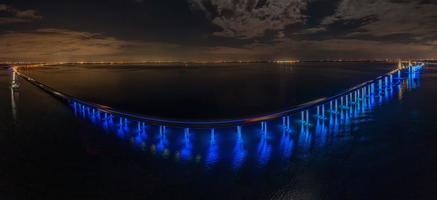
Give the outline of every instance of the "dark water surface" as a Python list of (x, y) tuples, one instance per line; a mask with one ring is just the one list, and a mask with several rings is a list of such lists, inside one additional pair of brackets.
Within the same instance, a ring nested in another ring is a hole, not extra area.
[(197, 120), (220, 119), (229, 119), (252, 116), (281, 111), (292, 106), (322, 97), (331, 96), (341, 91), (357, 84), (374, 78), (394, 68), (392, 63), (360, 63), (302, 63), (290, 65), (284, 65), (264, 63), (238, 64), (221, 64), (209, 65), (193, 64), (185, 66), (171, 65), (72, 65), (50, 66), (27, 72), (34, 78), (52, 87), (71, 95), (126, 111), (153, 116), (174, 119), (190, 119)]
[[(0, 70), (0, 199), (337, 199), (434, 199), (437, 195), (437, 122), (437, 106), (437, 67), (428, 66), (418, 78), (405, 80), (380, 100), (352, 108), (343, 114), (325, 119), (321, 125), (318, 121), (308, 128), (302, 128), (295, 121), (291, 130), (285, 130), (276, 122), (270, 122), (267, 133), (260, 133), (258, 125), (243, 127), (239, 134), (237, 130), (217, 129), (213, 135), (206, 130), (190, 130), (188, 134), (183, 130), (172, 128), (163, 133), (151, 126), (146, 133), (136, 134), (134, 130), (114, 129), (92, 117), (83, 116), (22, 80), (20, 90), (12, 94), (8, 86), (10, 79), (8, 70)], [(354, 84), (353, 78), (343, 78), (348, 83), (342, 83), (326, 70), (333, 83), (326, 79), (322, 87), (317, 88), (303, 77), (299, 77), (314, 93), (303, 90), (305, 95), (299, 101), (339, 91)], [(362, 77), (366, 80), (387, 68), (374, 70), (363, 68), (356, 70), (352, 67), (342, 67), (331, 64), (338, 74), (343, 77)], [(47, 84), (61, 83), (62, 87), (73, 93), (76, 86), (87, 85), (85, 75), (67, 76), (63, 71), (56, 80)], [(283, 104), (277, 103), (275, 108), (292, 105), (295, 99), (284, 94)], [(289, 88), (292, 93), (300, 94), (292, 84), (284, 87)], [(83, 69), (73, 68), (71, 74), (80, 74)], [(250, 108), (237, 115), (253, 114)], [(70, 84), (73, 79), (80, 80), (75, 87)], [(103, 96), (114, 92), (98, 90)], [(174, 109), (162, 116), (174, 116)], [(128, 96), (112, 101), (109, 94), (108, 99), (113, 103), (124, 99)], [(223, 113), (212, 112), (214, 117), (221, 117)], [(259, 91), (264, 94), (270, 90), (264, 88)], [(262, 83), (268, 83), (276, 78), (269, 78)], [(62, 77), (76, 77), (64, 81)], [(56, 73), (50, 70), (45, 76)], [(280, 94), (277, 89), (272, 95)], [(12, 101), (17, 105), (13, 110)], [(295, 72), (300, 67), (292, 67)], [(315, 66), (315, 71), (323, 70)], [(242, 106), (246, 101), (238, 101)], [(117, 69), (108, 69), (109, 73)]]

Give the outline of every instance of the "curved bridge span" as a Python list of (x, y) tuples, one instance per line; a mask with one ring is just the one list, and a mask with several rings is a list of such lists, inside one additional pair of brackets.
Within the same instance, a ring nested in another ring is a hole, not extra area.
[(148, 125), (161, 126), (164, 130), (166, 126), (184, 128), (206, 129), (228, 127), (236, 127), (240, 130), (240, 126), (260, 123), (262, 130), (267, 130), (267, 122), (282, 118), (283, 127), (290, 127), (294, 119), (304, 126), (311, 126), (311, 120), (325, 120), (328, 115), (336, 115), (345, 110), (349, 109), (353, 106), (370, 99), (375, 99), (382, 98), (384, 94), (391, 90), (402, 82), (400, 81), (407, 78), (412, 78), (423, 69), (424, 63), (417, 63), (419, 64), (404, 66), (400, 65), (395, 69), (372, 80), (367, 81), (350, 88), (334, 96), (321, 98), (299, 105), (290, 108), (281, 112), (239, 119), (211, 121), (184, 121), (168, 119), (164, 119), (151, 116), (120, 111), (108, 106), (98, 104), (81, 99), (64, 93), (48, 86), (28, 76), (24, 73), (20, 72), (19, 67), (13, 67), (14, 74), (15, 74), (60, 100), (72, 106), (75, 112), (87, 114), (92, 116), (102, 121), (118, 121), (120, 125), (136, 122), (139, 130), (144, 128)]

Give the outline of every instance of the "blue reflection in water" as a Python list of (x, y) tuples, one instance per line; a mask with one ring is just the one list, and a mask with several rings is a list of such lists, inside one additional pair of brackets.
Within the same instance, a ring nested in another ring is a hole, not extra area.
[(209, 167), (213, 166), (214, 164), (218, 162), (219, 158), (219, 154), (217, 141), (216, 137), (217, 137), (215, 133), (215, 129), (211, 129), (210, 136), (209, 146), (208, 148), (207, 155), (205, 159), (205, 164)]
[(272, 149), (271, 145), (268, 140), (269, 140), (267, 132), (264, 132), (261, 136), (257, 149), (257, 154), (258, 162), (259, 166), (263, 166), (266, 165), (270, 158), (270, 156)]
[[(339, 132), (339, 130), (338, 117), (336, 113), (331, 113), (329, 119), (329, 128), (331, 131), (331, 132), (335, 134)], [(301, 132), (303, 131), (302, 129)]]
[(310, 130), (308, 126), (301, 125), (300, 131), (299, 134), (298, 143), (301, 148), (303, 154), (307, 154), (309, 151), (311, 147), (312, 137), (312, 133), (311, 135)]
[(321, 148), (338, 140), (337, 135), (349, 135), (372, 118), (372, 110), (394, 99), (402, 100), (404, 93), (420, 86), (420, 74), (416, 73), (405, 74), (404, 79), (395, 79), (391, 76), (371, 84), (362, 87), (331, 101), (292, 115), (285, 116), (273, 121), (264, 121), (259, 124), (246, 126), (239, 126), (231, 128), (199, 129), (191, 130), (187, 128), (169, 128), (162, 126), (149, 125), (144, 122), (136, 121), (106, 113), (102, 110), (84, 105), (77, 102), (71, 102), (72, 110), (75, 116), (86, 119), (100, 127), (109, 133), (114, 133), (119, 137), (130, 141), (142, 150), (150, 149), (153, 154), (161, 155), (166, 158), (172, 156), (177, 160), (192, 161), (202, 161), (206, 167), (211, 168), (219, 163), (225, 163), (233, 169), (238, 170), (247, 162), (255, 162), (258, 166), (262, 167), (272, 162), (278, 161), (282, 162), (300, 154), (306, 155), (311, 152), (311, 148)]
[(319, 145), (317, 146), (322, 146), (326, 145), (327, 139), (327, 132), (324, 121), (319, 119), (316, 124), (316, 129), (315, 134), (316, 132), (316, 137), (318, 140), (317, 144)]
[(233, 153), (232, 164), (233, 169), (239, 169), (242, 165), (244, 162), (246, 158), (247, 152), (244, 146), (244, 142), (242, 134), (241, 126), (238, 126), (237, 129), (236, 140), (235, 145), (233, 149)]
[(125, 138), (126, 135), (125, 134), (124, 128), (121, 126), (117, 129), (117, 136), (119, 136), (121, 138)]
[(192, 157), (192, 149), (191, 136), (189, 127), (184, 129), (183, 146), (180, 152), (180, 156), (182, 160), (190, 160)]
[(293, 140), (291, 136), (291, 134), (287, 129), (287, 127), (285, 127), (284, 129), (283, 127), (282, 135), (280, 141), (280, 151), (281, 155), (284, 160), (288, 160), (291, 157), (292, 153), (293, 144)]

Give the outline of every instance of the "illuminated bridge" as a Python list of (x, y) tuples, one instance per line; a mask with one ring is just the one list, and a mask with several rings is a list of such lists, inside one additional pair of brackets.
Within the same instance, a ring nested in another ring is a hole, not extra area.
[[(76, 116), (86, 120), (101, 128), (108, 133), (112, 133), (121, 138), (129, 141), (136, 147), (143, 151), (148, 151), (163, 158), (173, 158), (177, 160), (193, 160), (197, 162), (203, 162), (209, 167), (221, 160), (228, 160), (233, 169), (238, 169), (245, 163), (249, 162), (249, 157), (255, 158), (256, 165), (263, 166), (272, 160), (272, 151), (276, 150), (275, 155), (286, 161), (297, 148), (299, 152), (307, 152), (315, 143), (319, 148), (333, 141), (333, 136), (348, 134), (357, 129), (362, 124), (366, 124), (362, 120), (369, 119), (369, 115), (379, 107), (397, 98), (401, 99), (408, 92), (420, 86), (420, 73), (424, 65), (423, 63), (413, 65), (400, 65), (395, 69), (383, 75), (355, 86), (331, 97), (322, 98), (296, 106), (282, 112), (242, 119), (218, 121), (180, 121), (163, 119), (125, 112), (70, 96), (47, 86), (21, 72), (17, 67), (13, 67), (13, 77), (15, 74), (69, 105)], [(18, 82), (13, 78), (11, 91), (18, 87)], [(274, 149), (273, 145), (278, 145)]]
[(408, 64), (408, 66), (404, 66), (400, 63), (397, 69), (391, 71), (375, 79), (364, 82), (334, 96), (317, 99), (288, 109), (281, 112), (258, 116), (231, 120), (207, 121), (184, 121), (165, 119), (139, 114), (125, 112), (114, 109), (108, 106), (98, 104), (74, 97), (52, 88), (20, 72), (18, 68), (14, 68), (14, 73), (38, 87), (62, 101), (69, 104), (77, 113), (89, 115), (103, 121), (116, 121), (125, 126), (131, 125), (134, 121), (140, 129), (148, 125), (153, 125), (165, 127), (194, 128), (203, 129), (227, 127), (237, 127), (259, 123), (263, 129), (267, 129), (267, 122), (281, 118), (284, 127), (291, 127), (293, 119), (298, 119), (299, 123), (310, 127), (313, 119), (325, 120), (328, 115), (338, 115), (343, 112), (370, 101), (374, 101), (382, 98), (400, 84), (402, 80), (411, 76), (412, 79), (423, 68), (424, 64), (422, 63), (416, 65)]

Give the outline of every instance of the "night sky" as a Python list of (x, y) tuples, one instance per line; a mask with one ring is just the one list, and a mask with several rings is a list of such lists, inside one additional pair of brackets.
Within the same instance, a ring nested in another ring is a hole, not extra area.
[(437, 58), (437, 0), (98, 0), (20, 0), (0, 1), (0, 61), (131, 61), (164, 60), (255, 60), (278, 59), (334, 59)]

